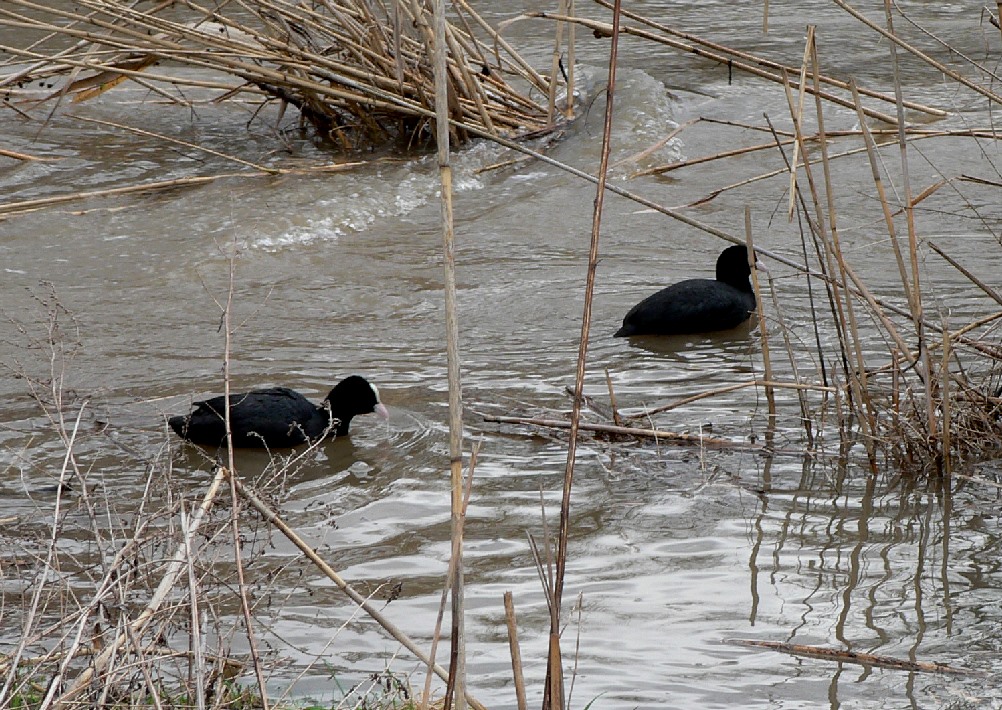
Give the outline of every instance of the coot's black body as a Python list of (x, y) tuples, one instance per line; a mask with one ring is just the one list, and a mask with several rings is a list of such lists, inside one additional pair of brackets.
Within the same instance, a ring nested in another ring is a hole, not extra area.
[[(361, 376), (353, 375), (339, 382), (319, 407), (290, 388), (277, 387), (230, 395), (230, 420), (234, 446), (244, 448), (286, 448), (318, 440), (326, 436), (342, 436), (348, 433), (353, 416), (375, 412), (386, 418), (386, 408), (380, 403), (377, 389)], [(193, 443), (211, 446), (225, 445), (225, 396), (195, 403), (191, 414), (171, 417), (168, 423), (179, 436)]]
[(737, 245), (726, 248), (716, 261), (716, 280), (704, 279), (689, 279), (672, 285), (648, 297), (633, 307), (625, 316), (622, 327), (615, 333), (615, 337), (642, 335), (676, 335), (704, 333), (732, 329), (744, 323), (756, 308), (756, 301), (750, 279), (750, 269), (746, 247)]

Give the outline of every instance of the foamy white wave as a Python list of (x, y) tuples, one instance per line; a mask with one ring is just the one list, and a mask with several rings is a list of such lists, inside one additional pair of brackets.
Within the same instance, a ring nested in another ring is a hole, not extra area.
[[(413, 160), (396, 163), (383, 163), (335, 178), (327, 183), (316, 183), (317, 195), (309, 200), (310, 210), (297, 215), (300, 224), (290, 225), (283, 233), (263, 235), (251, 240), (247, 247), (272, 251), (319, 242), (330, 241), (365, 231), (381, 220), (404, 217), (439, 199), (440, 185), (436, 155), (430, 154)], [(673, 119), (673, 102), (664, 84), (641, 70), (623, 70), (617, 92), (616, 146), (625, 146), (617, 151), (617, 160), (636, 152), (636, 145), (653, 145), (670, 133), (678, 125)], [(453, 187), (457, 193), (481, 190), (490, 182), (492, 173), (479, 173), (482, 168), (500, 161), (508, 152), (504, 147), (487, 140), (479, 140), (452, 155)], [(644, 163), (677, 160), (681, 157), (681, 142), (676, 138), (643, 159)], [(550, 173), (533, 168), (531, 172), (508, 174), (506, 180), (531, 181), (543, 178)], [(585, 70), (578, 73), (583, 86), (590, 82), (590, 73)], [(586, 155), (591, 145), (597, 154), (600, 141), (593, 141), (582, 146)]]
[[(665, 85), (661, 81), (640, 70), (633, 69), (620, 72), (617, 79), (615, 130), (615, 154), (613, 160), (621, 160), (638, 152), (638, 146), (652, 146), (669, 135), (679, 124), (674, 120), (675, 103)], [(645, 165), (677, 161), (682, 159), (682, 142), (679, 137), (675, 137), (659, 149), (641, 159), (640, 164)]]
[[(379, 220), (405, 216), (439, 198), (440, 184), (436, 156), (430, 155), (404, 163), (380, 167), (374, 172), (360, 172), (331, 183), (331, 192), (314, 200), (312, 212), (301, 216), (305, 223), (288, 228), (284, 233), (257, 237), (247, 243), (247, 248), (271, 251), (323, 241), (333, 241), (350, 234), (364, 232)], [(479, 141), (453, 155), (453, 186), (456, 193), (482, 189), (488, 183), (485, 178), (477, 174), (478, 169), (498, 161), (506, 149), (488, 141)], [(350, 184), (351, 192), (338, 189)]]

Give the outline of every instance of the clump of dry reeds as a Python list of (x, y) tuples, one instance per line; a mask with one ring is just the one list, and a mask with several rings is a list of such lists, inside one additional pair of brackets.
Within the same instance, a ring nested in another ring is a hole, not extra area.
[[(430, 58), (433, 41), (431, 8), (422, 0), (396, 1), (328, 0), (306, 3), (283, 0), (243, 0), (227, 3), (187, 1), (151, 3), (148, 7), (109, 0), (82, 0), (66, 10), (27, 0), (11, 0), (0, 7), (0, 25), (36, 33), (38, 38), (28, 46), (0, 48), (11, 57), (0, 65), (7, 106), (25, 112), (39, 101), (37, 86), (44, 87), (43, 99), (85, 101), (128, 80), (174, 103), (188, 104), (184, 91), (191, 87), (212, 91), (217, 101), (243, 95), (293, 106), (320, 133), (345, 148), (369, 147), (396, 140), (414, 144), (432, 143), (435, 88)], [(509, 138), (546, 129), (550, 124), (548, 107), (531, 99), (532, 94), (546, 98), (551, 81), (537, 72), (466, 2), (456, 2), (446, 30), (449, 114), (454, 142), (463, 142), (470, 134)], [(31, 84), (31, 102), (22, 89)]]

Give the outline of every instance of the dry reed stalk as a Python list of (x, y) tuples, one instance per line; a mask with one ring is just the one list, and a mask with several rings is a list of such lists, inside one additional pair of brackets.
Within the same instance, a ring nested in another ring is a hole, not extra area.
[[(789, 172), (789, 167), (766, 172), (714, 190), (703, 197), (686, 204), (684, 207), (695, 207), (706, 203), (724, 193), (738, 188), (747, 186)], [(908, 141), (911, 142), (928, 138), (944, 137), (950, 135), (962, 135), (966, 137), (979, 137), (978, 132), (965, 130), (954, 133), (948, 131), (940, 132), (910, 131)], [(720, 153), (709, 156), (701, 157), (673, 164), (658, 166), (658, 172), (665, 173), (680, 168), (719, 159), (723, 157)], [(866, 151), (866, 147), (858, 147), (831, 154), (828, 159), (833, 160), (857, 155)], [(860, 131), (839, 131), (831, 135), (859, 135)], [(806, 143), (816, 143), (818, 139), (816, 135), (806, 137)], [(777, 139), (771, 146), (784, 145), (788, 142)]]
[(224, 177), (230, 177), (234, 175), (217, 175), (200, 177), (183, 178), (102, 190), (87, 191), (66, 195), (28, 200), (0, 205), (0, 216), (26, 212), (55, 205), (97, 197), (106, 197), (146, 191), (164, 190), (179, 187), (205, 184)]
[(436, 140), (441, 186), (441, 221), (443, 241), (444, 287), (448, 384), (452, 554), (450, 559), (451, 615), (451, 651), (446, 708), (454, 702), (457, 710), (466, 710), (463, 547), (462, 542), (464, 513), (463, 474), (462, 389), (461, 382), (455, 263), (455, 251), (450, 154), (450, 139), (445, 9), (443, 0), (433, 0), (433, 30), (430, 56), (433, 60)]
[(494, 55), (500, 71), (502, 66), (501, 49), (510, 57), (514, 67), (520, 72), (521, 76), (537, 89), (545, 93), (548, 86), (548, 80), (541, 75), (517, 53), (511, 45), (504, 39), (499, 30), (494, 28), (472, 9), (466, 0), (454, 0), (459, 7), (473, 17), (479, 27), (487, 33), (494, 47)]
[(618, 426), (622, 425), (621, 417), (617, 405), (617, 400), (611, 376), (608, 368), (604, 368), (605, 376), (609, 398), (613, 423)]
[[(806, 99), (806, 93), (804, 89), (807, 85), (806, 79), (813, 37), (814, 27), (809, 24), (807, 41), (805, 42), (803, 58), (799, 70), (799, 88), (797, 106), (790, 109), (794, 116), (794, 137), (793, 154), (789, 161), (790, 177), (788, 192), (789, 196), (787, 214), (788, 221), (792, 221), (798, 194), (796, 180), (798, 161), (800, 153), (803, 148), (803, 141), (797, 136), (803, 132), (804, 107)], [(788, 97), (790, 89), (786, 89)], [(783, 86), (789, 85), (788, 80)], [(782, 150), (782, 145), (778, 145), (779, 149)], [(785, 73), (783, 77), (789, 77)]]
[[(913, 302), (910, 286), (908, 282), (907, 271), (902, 255), (893, 218), (891, 207), (885, 191), (878, 163), (876, 144), (865, 123), (860, 123), (874, 183), (881, 206), (886, 228), (891, 241), (903, 289), (909, 304)], [(852, 84), (854, 101), (859, 97), (856, 91), (855, 84)], [(857, 115), (861, 117), (859, 112), (857, 102)], [(903, 348), (903, 352), (907, 352), (908, 348)], [(897, 347), (902, 348), (901, 342)]]
[[(763, 361), (763, 370), (767, 383), (774, 379), (772, 370), (767, 326), (764, 312), (762, 295), (758, 275), (752, 230), (751, 211), (750, 207), (746, 206), (744, 212), (746, 238), (749, 263), (754, 294), (757, 305), (757, 314)], [(777, 416), (774, 389), (766, 384), (765, 389), (768, 407), (769, 435), (766, 442), (771, 445), (772, 441), (771, 433), (777, 422)]]
[[(808, 265), (809, 261), (805, 239), (801, 227), (801, 235), (804, 264), (793, 266), (810, 276), (819, 278), (825, 286), (830, 309), (837, 325), (844, 321), (840, 316), (838, 289), (845, 285), (832, 276), (833, 269), (828, 260), (822, 255), (828, 252), (819, 246), (819, 233), (823, 227), (823, 220), (820, 220), (820, 227), (810, 216), (810, 211), (803, 193), (798, 184), (794, 183), (793, 188), (800, 205), (801, 213), (808, 223), (808, 230), (811, 235), (820, 272), (813, 272)], [(785, 84), (785, 90), (788, 107), (793, 121), (795, 136), (803, 135), (801, 115), (796, 108), (791, 85)], [(820, 340), (820, 332), (817, 324), (818, 320), (812, 299), (812, 311), (819, 357), (822, 368), (823, 381), (827, 384), (828, 380), (824, 366), (824, 355)], [(818, 201), (809, 164), (805, 160), (804, 169), (817, 212)], [(843, 361), (847, 360), (842, 328), (836, 328), (836, 333), (840, 339), (840, 351)], [(796, 164), (787, 158), (780, 145), (778, 147), (791, 174), (796, 173)], [(806, 155), (801, 148), (800, 153)]]
[(235, 455), (231, 424), (231, 359), (232, 339), (234, 334), (232, 316), (237, 250), (234, 236), (228, 260), (227, 285), (225, 299), (221, 302), (212, 296), (221, 312), (221, 323), (223, 330), (223, 387), (224, 401), (223, 418), (226, 436), (226, 450), (228, 475), (231, 496), (230, 527), (232, 535), (232, 546), (237, 577), (237, 590), (253, 667), (258, 684), (258, 689), (263, 710), (268, 710), (267, 686), (261, 661), (254, 635), (254, 625), (248, 598), (242, 558), (239, 526), (240, 510), (240, 501), (234, 481), (236, 472)]
[(517, 710), (527, 710), (527, 705), (520, 650), (518, 639), (517, 624), (512, 592), (506, 591), (503, 596), (507, 631), (508, 635), (510, 656), (512, 661), (513, 679), (515, 687)]
[(951, 404), (950, 373), (949, 364), (952, 353), (949, 332), (946, 321), (944, 322), (942, 355), (940, 366), (940, 404), (942, 423), (942, 439), (941, 444), (942, 470), (948, 478), (953, 473), (951, 450), (951, 423), (952, 419)]
[(813, 420), (806, 394), (807, 386), (803, 381), (795, 354), (789, 328), (785, 320), (779, 301), (775, 286), (769, 275), (770, 291), (773, 307), (773, 311), (782, 335), (788, 361), (797, 387), (795, 388), (801, 413), (801, 423), (804, 429), (806, 442), (809, 449), (815, 449)]
[(261, 165), (202, 146), (154, 132), (114, 122), (80, 116), (74, 116), (76, 120), (102, 125), (153, 138), (202, 152), (234, 162), (264, 173), (272, 175), (282, 174), (282, 170)]
[[(664, 137), (648, 147), (638, 152), (625, 157), (611, 164), (609, 169), (613, 169), (629, 163), (636, 163), (661, 149), (677, 136), (689, 127), (694, 125), (702, 120), (701, 118), (695, 118), (687, 121), (677, 126)], [(638, 173), (632, 173), (629, 178), (637, 177)], [(663, 166), (666, 170), (671, 168), (671, 166)]]
[[(570, 22), (567, 27), (568, 36), (567, 51), (566, 84), (566, 94), (567, 98), (565, 102), (564, 112), (565, 120), (568, 121), (572, 120), (574, 116), (575, 80), (575, 69), (576, 55), (575, 51), (576, 33), (576, 25)], [(576, 12), (575, 0), (569, 0), (568, 13), (571, 16), (575, 16)]]
[[(770, 142), (751, 146), (745, 146), (718, 152), (710, 155), (682, 160), (675, 163), (650, 167), (630, 173), (631, 179), (653, 175), (660, 175), (671, 171), (704, 163), (757, 152), (774, 148), (776, 143)], [(683, 127), (681, 126), (672, 132), (664, 139), (654, 146), (638, 154), (637, 157), (641, 157), (661, 147), (681, 131)], [(783, 140), (783, 145), (796, 144), (795, 139)], [(634, 159), (632, 157), (619, 161), (622, 163)], [(690, 125), (696, 121), (690, 121), (685, 125)]]
[(189, 665), (189, 677), (194, 677), (195, 685), (196, 706), (200, 710), (204, 709), (206, 705), (206, 684), (205, 649), (203, 645), (203, 633), (197, 581), (194, 564), (194, 550), (190, 543), (189, 520), (186, 508), (182, 505), (179, 512), (180, 516), (180, 526), (185, 546), (185, 555), (188, 589), (188, 596), (190, 612), (189, 623), (189, 650), (190, 654)]
[(421, 710), (428, 710), (431, 699), (431, 681), (434, 674), (433, 667), (441, 634), (441, 628), (444, 617), (445, 608), (454, 576), (454, 566), (460, 558), (461, 546), (467, 511), (472, 491), (472, 486), (479, 446), (479, 442), (473, 446), (470, 459), (469, 470), (464, 486), (462, 505), (459, 524), (459, 531), (457, 535), (452, 536), (450, 557), (446, 575), (446, 582), (443, 586), (434, 630), (432, 638), (432, 645), (428, 655), (429, 661), (423, 692), (420, 701)]
[(0, 156), (2, 156), (26, 162), (56, 162), (60, 158), (41, 157), (6, 149), (0, 148)]
[[(561, 59), (561, 47), (566, 22), (557, 21), (554, 36), (554, 44), (551, 59), (551, 65), (547, 97), (547, 121), (551, 124), (555, 122), (557, 89), (559, 82)], [(558, 0), (558, 15), (568, 15), (568, 0)], [(568, 94), (567, 101), (572, 99)]]
[[(839, 245), (834, 208), (834, 189), (830, 179), (829, 164), (823, 130), (823, 116), (819, 97), (815, 93), (815, 111), (819, 129), (823, 176), (826, 193), (827, 217), (807, 152), (802, 140), (802, 113), (793, 97), (791, 84), (786, 83), (787, 101), (800, 146), (804, 174), (807, 180), (815, 216), (810, 222), (824, 273), (841, 275), (825, 280), (835, 320), (843, 367), (849, 386), (849, 403), (856, 419), (863, 428), (863, 439), (871, 465), (875, 466), (875, 443), (871, 417), (864, 403), (867, 394), (860, 378), (866, 374), (851, 297), (846, 286), (846, 264)], [(809, 26), (804, 60), (805, 66), (810, 62), (814, 68), (813, 77), (816, 85), (818, 77), (813, 26)], [(843, 431), (848, 431), (848, 421), (843, 421)], [(800, 188), (795, 185), (795, 192)]]
[[(239, 172), (182, 178), (97, 190), (84, 191), (66, 195), (61, 195), (9, 203), (0, 204), (0, 219), (12, 216), (17, 216), (48, 207), (96, 198), (112, 197), (137, 193), (162, 191), (182, 187), (198, 186), (211, 183), (218, 180), (233, 178), (264, 178), (273, 177), (274, 172)], [(284, 175), (305, 175), (346, 171), (367, 163), (369, 161), (350, 161), (328, 165), (320, 165), (310, 168), (290, 169), (282, 168), (277, 171)]]
[[(908, 236), (908, 244), (910, 260), (912, 298), (909, 303), (912, 313), (913, 322), (919, 345), (919, 356), (924, 372), (919, 373), (923, 378), (926, 390), (925, 397), (927, 428), (930, 438), (934, 438), (937, 432), (936, 409), (933, 390), (934, 386), (933, 367), (924, 331), (924, 319), (918, 261), (918, 240), (916, 232), (908, 158), (907, 144), (900, 133), (900, 123), (903, 123), (904, 111), (896, 42), (892, 41), (889, 46), (890, 51), (898, 116), (900, 121), (898, 139), (905, 204), (905, 213)], [(890, 1), (884, 0), (885, 14), (888, 33), (893, 37), (894, 33)], [(836, 4), (844, 5), (840, 1), (836, 0)]]
[(601, 153), (589, 248), (583, 311), (575, 377), (575, 395), (573, 401), (566, 463), (564, 472), (557, 543), (556, 565), (550, 621), (547, 672), (543, 703), (544, 710), (562, 710), (566, 707), (560, 639), (560, 616), (570, 530), (570, 499), (573, 483), (578, 433), (580, 422), (594, 290), (598, 261), (602, 214), (609, 163), (616, 83), (620, 19), (620, 0), (615, 0), (608, 68), (608, 76)]
[[(871, 464), (875, 466), (875, 446), (869, 441), (876, 431), (876, 415), (867, 384), (866, 363), (856, 317), (856, 309), (846, 288), (845, 311), (848, 316), (856, 370), (846, 374), (851, 378), (849, 383), (856, 383), (858, 390), (859, 413), (864, 435), (864, 441)], [(847, 284), (849, 269), (842, 249), (835, 202), (835, 187), (831, 177), (831, 163), (828, 153), (828, 141), (825, 131), (823, 106), (817, 92), (815, 92), (815, 109), (824, 182), (831, 244), (834, 248), (842, 284)], [(820, 86), (820, 65), (815, 34), (812, 27), (809, 31), (810, 64), (812, 79), (816, 88)], [(902, 113), (899, 117), (899, 126), (904, 126), (904, 118)]]
[[(49, 538), (46, 549), (41, 578), (37, 582), (32, 593), (26, 621), (25, 628), (9, 663), (10, 670), (3, 686), (0, 690), (0, 705), (6, 705), (5, 701), (13, 696), (13, 690), (22, 657), (30, 637), (29, 632), (38, 614), (42, 593), (46, 589), (49, 577), (55, 573), (56, 546), (59, 538), (59, 521), (61, 513), (64, 488), (70, 465), (73, 447), (79, 428), (79, 424), (85, 405), (81, 405), (73, 428), (69, 436), (63, 438), (68, 444), (59, 476), (57, 492)], [(43, 701), (43, 705), (51, 702), (51, 697), (59, 686), (71, 659), (79, 645), (84, 629), (84, 622), (81, 622), (74, 640), (55, 676)], [(65, 429), (60, 429), (61, 433), (65, 434)]]
[(925, 243), (952, 266), (959, 271), (973, 283), (979, 287), (984, 293), (1002, 306), (1002, 297), (990, 286), (976, 276), (947, 254), (938, 246), (934, 243), (928, 241)]

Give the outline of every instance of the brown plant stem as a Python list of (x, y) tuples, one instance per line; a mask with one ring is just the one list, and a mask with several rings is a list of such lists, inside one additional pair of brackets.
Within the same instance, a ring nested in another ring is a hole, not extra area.
[(570, 526), (570, 498), (573, 482), (577, 438), (580, 421), (595, 280), (598, 262), (602, 212), (611, 146), (619, 36), (620, 0), (616, 0), (613, 10), (612, 35), (609, 54), (609, 69), (602, 146), (588, 258), (585, 293), (575, 379), (575, 387), (566, 465), (564, 475), (557, 543), (556, 569), (551, 610), (547, 672), (543, 704), (544, 710), (562, 710), (565, 706), (562, 662), (560, 644), (560, 615), (567, 557), (567, 548)]
[(513, 672), (513, 681), (515, 686), (517, 710), (527, 710), (527, 705), (519, 642), (518, 641), (517, 623), (512, 592), (506, 591), (503, 596), (509, 643), (509, 648)]
[(446, 25), (444, 0), (433, 0), (433, 39), (429, 48), (433, 67), (435, 94), (435, 121), (437, 152), (441, 185), (441, 224), (443, 239), (444, 295), (448, 383), (450, 480), (451, 494), (451, 541), (450, 581), (452, 606), (451, 613), (451, 656), (448, 684), (451, 691), (446, 697), (446, 707), (453, 703), (458, 710), (465, 710), (466, 698), (464, 614), (463, 523), (463, 463), (462, 396), (456, 287), (455, 250), (450, 153), (449, 94), (447, 64)]

